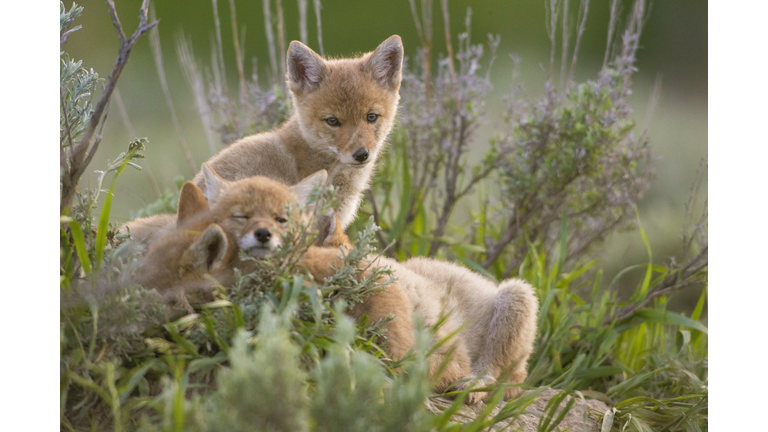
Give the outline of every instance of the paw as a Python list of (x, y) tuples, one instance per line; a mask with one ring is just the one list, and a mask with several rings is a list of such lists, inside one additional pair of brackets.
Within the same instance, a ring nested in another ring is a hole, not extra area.
[(350, 247), (350, 243), (349, 240), (337, 219), (335, 212), (332, 211), (329, 215), (323, 215), (318, 218), (317, 226), (318, 228), (318, 235), (315, 245), (322, 247), (330, 247), (337, 248), (341, 246)]
[[(464, 381), (458, 383), (451, 388), (451, 391), (463, 391), (469, 388), (472, 389), (479, 389), (495, 383), (495, 379), (489, 376), (486, 376), (481, 378), (473, 377), (466, 377)], [(467, 395), (465, 401), (469, 405), (475, 405), (486, 399), (489, 393), (485, 391), (470, 391)]]
[(336, 221), (334, 213), (330, 215), (322, 215), (318, 217), (317, 222), (317, 226), (318, 232), (316, 244), (318, 246), (327, 246), (325, 243), (332, 235), (335, 230)]
[(516, 397), (522, 392), (522, 388), (520, 386), (516, 385), (511, 385), (513, 386), (508, 386), (505, 390), (504, 397), (505, 401)]

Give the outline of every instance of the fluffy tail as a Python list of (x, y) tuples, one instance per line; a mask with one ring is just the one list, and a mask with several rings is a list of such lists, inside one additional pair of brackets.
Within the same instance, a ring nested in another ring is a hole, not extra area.
[[(509, 279), (499, 284), (499, 295), (494, 299), (485, 350), (476, 364), (475, 373), (489, 374), (497, 378), (504, 371), (512, 372), (507, 382), (516, 383), (522, 383), (527, 376), (527, 360), (532, 352), (536, 334), (536, 328), (538, 309), (538, 301), (533, 287), (522, 279)], [(516, 395), (520, 389), (512, 386), (507, 392), (507, 398)]]

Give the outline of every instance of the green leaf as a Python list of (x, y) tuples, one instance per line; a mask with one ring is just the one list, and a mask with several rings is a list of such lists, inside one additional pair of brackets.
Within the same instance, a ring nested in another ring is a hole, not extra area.
[(187, 339), (180, 335), (173, 324), (169, 324), (164, 327), (168, 330), (173, 340), (187, 353), (191, 355), (196, 358), (200, 356), (195, 346)]
[(648, 378), (655, 374), (668, 369), (669, 368), (660, 368), (655, 370), (636, 375), (630, 378), (619, 384), (615, 385), (607, 390), (606, 395), (610, 397), (613, 395), (619, 395), (629, 391), (633, 389), (638, 386), (642, 385)]
[(142, 366), (134, 369), (131, 375), (126, 384), (120, 387), (119, 392), (120, 390), (119, 400), (120, 404), (123, 404), (127, 398), (134, 389), (145, 375), (150, 368), (156, 363), (156, 360), (152, 360)]
[(703, 308), (706, 299), (707, 291), (706, 285), (702, 290), (702, 292), (695, 308), (690, 318), (695, 321), (699, 321)]
[(402, 160), (401, 175), (402, 180), (400, 201), (398, 214), (396, 219), (392, 225), (392, 229), (390, 231), (388, 241), (390, 242), (395, 239), (399, 238), (405, 226), (405, 221), (408, 215), (412, 192), (410, 174), (409, 172), (407, 158), (403, 156)]
[(95, 246), (95, 267), (97, 271), (101, 268), (104, 252), (106, 245), (106, 237), (108, 229), (109, 217), (111, 210), (111, 206), (114, 189), (117, 178), (124, 168), (127, 161), (126, 161), (115, 174), (108, 192), (106, 196), (102, 210), (99, 218), (99, 222)]
[(74, 220), (70, 220), (70, 225), (78, 257), (84, 270), (86, 274), (91, 274), (91, 268), (89, 259), (85, 243), (83, 232), (78, 222)]
[(484, 268), (478, 263), (468, 258), (459, 258), (458, 261), (470, 268), (472, 270), (479, 273), (493, 281), (498, 282), (495, 276), (490, 272)]
[(429, 252), (429, 247), (430, 243), (427, 235), (429, 227), (429, 221), (427, 212), (423, 202), (423, 200), (418, 200), (418, 210), (417, 221), (419, 224), (419, 239), (417, 243), (416, 256), (427, 256)]
[(610, 432), (612, 428), (616, 411), (616, 408), (611, 408), (604, 414), (601, 426), (600, 432)]
[(609, 366), (600, 366), (579, 370), (574, 374), (574, 378), (596, 378), (606, 376), (612, 376), (620, 374), (623, 372), (623, 369), (619, 367)]
[(692, 328), (700, 331), (705, 334), (708, 334), (708, 328), (701, 323), (692, 319), (676, 313), (664, 310), (654, 309), (644, 309), (634, 313), (630, 318), (640, 318), (647, 321), (656, 322), (665, 325), (678, 325)]
[(633, 405), (647, 402), (652, 403), (657, 405), (666, 406), (663, 402), (659, 401), (659, 400), (648, 397), (644, 397), (640, 396), (641, 397), (634, 397), (620, 402), (615, 405), (615, 409), (621, 409)]
[(564, 211), (561, 219), (560, 234), (560, 244), (558, 258), (557, 269), (555, 272), (555, 277), (559, 280), (560, 276), (565, 264), (567, 249), (568, 240), (567, 223), (567, 211)]
[(648, 254), (648, 258), (649, 262), (646, 270), (646, 274), (642, 283), (640, 290), (633, 295), (631, 301), (635, 301), (640, 299), (644, 299), (647, 294), (649, 288), (652, 280), (653, 268), (653, 260), (652, 251), (646, 235), (641, 223), (639, 213), (636, 205), (635, 210), (639, 231)]
[(229, 356), (224, 352), (220, 352), (215, 355), (211, 357), (204, 357), (191, 361), (187, 369), (187, 373), (191, 374), (192, 373), (200, 371), (208, 371), (220, 365), (228, 360)]

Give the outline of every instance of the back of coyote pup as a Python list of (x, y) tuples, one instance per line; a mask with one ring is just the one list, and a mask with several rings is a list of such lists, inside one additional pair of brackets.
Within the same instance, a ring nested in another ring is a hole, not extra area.
[[(482, 387), (502, 377), (515, 384), (522, 383), (527, 375), (527, 360), (533, 349), (538, 304), (533, 287), (521, 280), (511, 279), (498, 284), (461, 266), (433, 259), (415, 258), (402, 263), (385, 257), (369, 258), (372, 266), (388, 266), (393, 270), (396, 281), (349, 310), (351, 316), (367, 315), (375, 320), (394, 313), (397, 318), (388, 324), (388, 343), (392, 355), (405, 354), (413, 345), (413, 314), (419, 314), (427, 327), (434, 328), (443, 316), (447, 316), (446, 322), (436, 330), (436, 339), (441, 340), (456, 330), (458, 334), (444, 345), (437, 347), (429, 358), (430, 372), (436, 379), (436, 390), (445, 390), (460, 379), (477, 380), (475, 386)], [(273, 241), (288, 218), (281, 214), (285, 202), (292, 196), (303, 206), (312, 188), (324, 184), (325, 171), (316, 173), (290, 188), (268, 178), (258, 176), (233, 182), (223, 179), (205, 163), (202, 170), (208, 183), (212, 218), (242, 250), (258, 257), (266, 256), (279, 245)], [(326, 246), (352, 247), (340, 226), (332, 221), (322, 226), (318, 237), (326, 247), (310, 247), (301, 262), (319, 282), (335, 273), (334, 267), (338, 269), (340, 250)], [(483, 392), (473, 392), (468, 397), (468, 402), (473, 403), (485, 398)], [(519, 387), (508, 387), (504, 397), (511, 397), (519, 393)], [(457, 387), (473, 385), (467, 381)], [(440, 366), (449, 358), (443, 371)]]
[[(353, 221), (362, 197), (362, 193), (369, 185), (377, 159), (393, 126), (397, 109), (402, 72), (403, 48), (400, 37), (396, 35), (387, 39), (375, 50), (357, 58), (325, 60), (301, 42), (293, 41), (289, 46), (287, 60), (287, 83), (293, 99), (294, 111), (288, 120), (275, 130), (246, 137), (232, 144), (207, 162), (223, 179), (234, 181), (259, 175), (271, 178), (289, 186), (297, 184), (300, 180), (320, 170), (329, 172), (329, 182), (338, 188), (338, 207), (334, 210), (343, 229)], [(155, 225), (170, 224), (168, 216), (136, 220), (125, 225), (133, 232), (139, 232), (144, 236), (159, 229)], [(201, 171), (192, 181), (209, 197), (206, 181)]]

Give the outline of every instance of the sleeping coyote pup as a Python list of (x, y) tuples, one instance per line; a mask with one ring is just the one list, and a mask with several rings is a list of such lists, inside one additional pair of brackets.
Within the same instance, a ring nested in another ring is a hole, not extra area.
[[(397, 281), (352, 308), (351, 316), (367, 315), (375, 321), (394, 312), (396, 319), (389, 324), (388, 345), (396, 359), (413, 346), (413, 314), (419, 314), (427, 327), (433, 327), (445, 315), (448, 321), (436, 331), (438, 341), (460, 328), (459, 333), (428, 358), (432, 375), (438, 372), (441, 364), (452, 351), (452, 357), (436, 383), (437, 390), (445, 390), (458, 380), (468, 379), (455, 387), (460, 388), (472, 385), (480, 387), (490, 384), (503, 375), (513, 384), (522, 383), (527, 376), (527, 360), (532, 351), (535, 337), (538, 303), (533, 287), (521, 279), (509, 279), (498, 284), (463, 267), (434, 259), (414, 258), (402, 263), (382, 256), (373, 265), (391, 267)], [(233, 182), (223, 179), (205, 164), (202, 171), (205, 177), (213, 219), (240, 248), (254, 256), (263, 257), (279, 245), (273, 239), (278, 238), (286, 219), (279, 211), (293, 197), (301, 206), (311, 190), (311, 183), (322, 185), (325, 175), (323, 171), (314, 174), (290, 189), (270, 179), (258, 176)], [(310, 249), (302, 263), (320, 283), (338, 268), (338, 249), (331, 247)], [(317, 237), (323, 240), (323, 246), (351, 246), (339, 223), (332, 219), (327, 231)], [(469, 402), (473, 403), (485, 398), (485, 393), (475, 392), (469, 394)], [(521, 389), (512, 385), (504, 392), (507, 398), (515, 396)]]
[[(400, 37), (395, 35), (384, 41), (377, 49), (358, 58), (325, 60), (301, 42), (293, 41), (289, 46), (287, 58), (287, 84), (293, 99), (294, 110), (289, 119), (275, 130), (246, 137), (232, 144), (206, 163), (223, 178), (232, 181), (259, 175), (268, 177), (288, 186), (295, 185), (302, 179), (320, 170), (327, 170), (331, 184), (338, 188), (339, 204), (335, 211), (341, 226), (345, 229), (354, 218), (364, 190), (368, 187), (377, 160), (392, 129), (397, 109), (402, 72), (403, 48)], [(137, 240), (145, 240), (152, 234), (173, 226), (174, 215), (157, 215), (129, 222), (125, 225)], [(203, 174), (198, 173), (193, 182), (209, 197)]]

